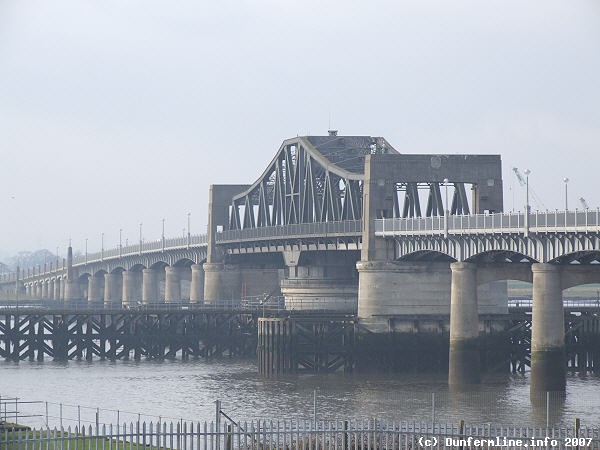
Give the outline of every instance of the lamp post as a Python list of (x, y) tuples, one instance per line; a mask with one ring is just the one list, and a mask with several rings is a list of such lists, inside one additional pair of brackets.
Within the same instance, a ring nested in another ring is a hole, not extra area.
[(122, 228), (120, 228), (119, 231), (119, 256), (121, 259), (122, 255)]
[(443, 183), (444, 181), (445, 191), (445, 195), (444, 216), (444, 237), (447, 238), (448, 236), (448, 229), (449, 227), (448, 222), (449, 216), (448, 218), (449, 213), (448, 202), (448, 186), (449, 180), (448, 178), (444, 178)]
[(188, 249), (191, 243), (191, 239), (190, 224), (190, 220), (191, 214), (189, 211), (187, 214), (187, 245)]
[(162, 238), (161, 236), (162, 244), (162, 252), (166, 251), (165, 250), (165, 218), (163, 218), (162, 221)]
[(565, 211), (569, 210), (568, 209), (568, 188), (569, 178), (565, 177), (563, 180), (565, 187)]
[(525, 168), (524, 173), (526, 176), (526, 199), (525, 224), (525, 236), (529, 236), (529, 222), (530, 214), (529, 193), (529, 175), (531, 174), (531, 170)]
[(85, 238), (85, 263), (87, 266), (88, 260), (88, 238)]
[(139, 227), (139, 252), (141, 255), (142, 251), (142, 231), (143, 223), (140, 222)]

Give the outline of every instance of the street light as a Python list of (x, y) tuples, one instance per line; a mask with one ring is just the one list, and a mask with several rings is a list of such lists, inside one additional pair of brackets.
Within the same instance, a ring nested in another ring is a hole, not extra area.
[(101, 259), (103, 262), (104, 256), (104, 232), (102, 232), (101, 235)]
[(165, 249), (165, 218), (163, 218), (162, 221), (162, 250), (164, 253)]
[(139, 227), (139, 252), (141, 255), (142, 251), (142, 229), (143, 223), (140, 222)]
[(85, 238), (85, 263), (87, 266), (88, 258), (88, 238)]
[(568, 209), (568, 188), (569, 178), (565, 177), (563, 180), (565, 187), (565, 211), (569, 210)]
[(448, 186), (449, 180), (448, 178), (444, 178), (443, 183), (444, 181), (445, 191), (445, 195), (444, 216), (444, 237), (448, 238), (448, 227), (449, 229), (448, 220), (449, 211), (448, 204)]
[(191, 214), (189, 211), (187, 214), (187, 246), (189, 247), (191, 239), (190, 224), (190, 220)]
[(526, 176), (526, 211), (528, 215), (530, 210), (529, 197), (529, 175), (531, 174), (531, 170), (525, 168), (524, 173)]
[(122, 257), (122, 228), (120, 228), (119, 231), (119, 257)]

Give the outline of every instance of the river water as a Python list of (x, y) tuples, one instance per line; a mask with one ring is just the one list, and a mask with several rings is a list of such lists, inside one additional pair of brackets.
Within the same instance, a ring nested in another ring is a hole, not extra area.
[[(400, 374), (369, 374), (291, 375), (267, 380), (258, 375), (255, 361), (226, 360), (216, 361), (109, 361), (29, 362), (0, 362), (0, 393), (4, 399), (14, 397), (39, 403), (21, 403), (18, 407), (20, 414), (34, 417), (22, 417), (20, 421), (35, 425), (61, 425), (72, 425), (78, 423), (110, 423), (140, 420), (180, 420), (209, 421), (215, 418), (215, 400), (222, 401), (222, 410), (236, 421), (259, 419), (312, 419), (315, 412), (318, 420), (365, 418), (396, 420), (455, 423), (462, 419), (471, 423), (490, 423), (522, 426), (526, 424), (542, 426), (548, 423), (572, 424), (576, 417), (585, 425), (600, 425), (600, 377), (569, 375), (566, 398), (562, 401), (550, 397), (550, 409), (546, 405), (532, 406), (529, 399), (529, 381), (527, 375), (509, 375), (495, 379), (488, 379), (475, 391), (463, 393), (449, 393), (444, 375)], [(2, 406), (9, 416), (14, 407), (10, 404)]]

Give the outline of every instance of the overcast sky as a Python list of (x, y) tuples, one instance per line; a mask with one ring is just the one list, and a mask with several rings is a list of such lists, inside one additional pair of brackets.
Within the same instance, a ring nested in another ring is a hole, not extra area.
[(160, 238), (163, 217), (167, 236), (182, 235), (190, 212), (192, 234), (206, 230), (208, 185), (216, 183), (251, 183), (258, 177), (286, 137), (326, 134), (330, 122), (341, 134), (383, 136), (402, 153), (501, 153), (505, 180), (505, 209), (522, 209), (525, 194), (514, 179), (511, 168), (531, 168), (530, 184), (546, 209), (564, 208), (564, 177), (569, 177), (570, 207), (582, 195), (594, 209), (600, 204), (600, 1), (576, 1), (298, 1), (0, 0), (0, 213), (1, 221), (0, 255), (43, 248), (64, 253), (70, 236), (76, 249), (83, 249), (87, 237), (90, 251), (99, 249), (102, 231), (108, 248), (117, 245), (120, 227), (125, 238), (135, 242), (142, 221), (145, 240)]

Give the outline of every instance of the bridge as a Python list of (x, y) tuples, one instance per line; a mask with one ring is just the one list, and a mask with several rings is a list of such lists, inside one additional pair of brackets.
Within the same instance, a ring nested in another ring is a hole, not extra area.
[[(532, 390), (564, 390), (564, 333), (562, 291), (571, 286), (600, 282), (599, 212), (595, 210), (533, 212), (527, 204), (523, 213), (503, 213), (501, 160), (499, 155), (414, 155), (398, 153), (384, 138), (367, 136), (339, 136), (333, 131), (327, 136), (305, 136), (284, 140), (267, 167), (252, 184), (210, 186), (208, 234), (114, 249), (82, 259), (70, 256), (59, 266), (58, 262), (43, 269), (25, 269), (1, 281), (4, 295), (107, 306), (180, 302), (215, 305), (252, 298), (266, 302), (282, 297), (288, 310), (325, 310), (356, 313), (362, 326), (377, 334), (414, 331), (415, 316), (429, 328), (450, 333), (450, 385), (477, 383), (480, 377), (477, 341), (484, 324), (478, 318), (492, 314), (500, 317), (508, 313), (506, 279), (533, 282), (532, 355)], [(439, 315), (449, 316), (449, 322), (440, 324)]]

